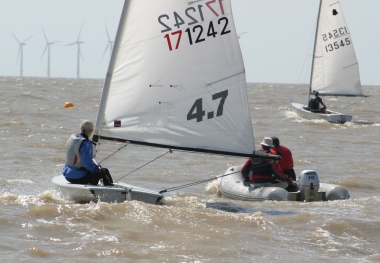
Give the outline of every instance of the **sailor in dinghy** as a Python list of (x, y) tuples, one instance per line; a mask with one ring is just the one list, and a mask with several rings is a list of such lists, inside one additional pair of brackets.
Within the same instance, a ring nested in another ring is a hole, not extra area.
[[(313, 93), (315, 96), (315, 97), (310, 99), (308, 107), (308, 110), (312, 111), (310, 112), (321, 113), (325, 113), (326, 111), (326, 106), (323, 102), (321, 98), (320, 96), (319, 98), (319, 92), (315, 90), (314, 89)], [(323, 107), (320, 107), (320, 105), (323, 105)]]
[(163, 199), (163, 195), (157, 191), (138, 187), (119, 182), (114, 183), (108, 169), (101, 167), (93, 158), (93, 142), (89, 139), (93, 133), (94, 127), (92, 122), (86, 120), (81, 123), (81, 133), (71, 135), (66, 146), (66, 163), (60, 176), (55, 176), (52, 181), (59, 189), (62, 195), (69, 200), (81, 203), (102, 201), (100, 202), (120, 202), (136, 200), (153, 204), (157, 204)]
[(290, 179), (296, 180), (296, 175), (294, 169), (294, 165), (292, 153), (286, 146), (282, 145), (280, 145), (280, 140), (276, 137), (271, 137), (273, 141), (274, 148), (271, 149), (271, 153), (276, 155), (280, 155), (282, 159), (279, 163), (283, 173), (287, 175)]
[(273, 142), (270, 137), (265, 137), (260, 144), (263, 147), (255, 153), (255, 156), (250, 157), (241, 168), (242, 173), (245, 179), (244, 185), (249, 186), (250, 183), (254, 184), (255, 187), (262, 187), (260, 186), (268, 187), (275, 186), (273, 187), (287, 188), (290, 180), (287, 175), (283, 173), (281, 168), (279, 164), (274, 160), (266, 159), (257, 157), (257, 153), (264, 153), (269, 154), (272, 148), (274, 148)]
[(103, 179), (103, 183), (105, 186), (109, 185), (113, 185), (113, 181), (108, 169), (100, 167), (93, 159), (93, 143), (89, 139), (94, 131), (94, 124), (87, 120), (81, 122), (80, 128), (81, 132), (80, 134), (72, 134), (69, 138), (66, 145), (66, 163), (62, 172), (68, 182), (75, 184), (88, 184), (97, 185), (100, 179)]

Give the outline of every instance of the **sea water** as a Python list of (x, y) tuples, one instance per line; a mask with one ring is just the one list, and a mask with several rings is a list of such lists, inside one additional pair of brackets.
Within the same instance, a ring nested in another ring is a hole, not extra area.
[[(351, 199), (341, 201), (308, 203), (298, 202), (245, 202), (224, 198), (220, 193), (218, 180), (165, 193), (166, 204), (152, 205), (139, 202), (78, 204), (64, 200), (51, 181), (54, 176), (60, 174), (65, 161), (65, 144), (70, 134), (78, 133), (81, 119), (95, 120), (104, 80), (0, 77), (1, 146), (0, 213), (0, 262), (7, 262), (380, 262), (380, 189), (379, 140), (380, 130), (379, 87), (364, 85), (363, 90), (370, 98), (324, 98), (329, 109), (353, 115), (353, 121), (345, 124), (333, 124), (323, 121), (301, 119), (292, 113), (290, 102), (307, 103), (309, 87), (305, 84), (283, 84), (247, 83), (252, 121), (257, 148), (264, 136), (277, 136), (293, 153), (296, 174), (307, 169), (316, 170), (322, 182), (341, 185), (348, 189)], [(103, 167), (109, 168), (113, 178), (130, 184), (159, 190), (215, 177), (224, 173), (229, 166), (242, 164), (246, 159), (175, 151), (126, 176), (124, 176), (169, 150), (129, 145), (102, 163)], [(98, 160), (104, 158), (124, 144), (105, 142), (99, 146)], [(65, 102), (73, 102), (74, 108), (64, 109)]]

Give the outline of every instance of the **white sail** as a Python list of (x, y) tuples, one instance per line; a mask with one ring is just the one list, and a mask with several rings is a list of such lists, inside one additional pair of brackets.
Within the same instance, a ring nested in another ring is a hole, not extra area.
[(254, 140), (247, 98), (245, 70), (236, 32), (231, 7), (230, 0), (200, 0), (196, 1), (182, 0), (127, 0), (125, 4), (98, 112), (95, 135), (107, 139), (116, 139), (155, 146), (176, 148), (184, 150), (223, 153), (235, 155), (250, 155), (254, 149)]
[(310, 91), (317, 90), (322, 95), (363, 96), (362, 91), (359, 72), (358, 62), (355, 53), (352, 38), (343, 15), (342, 9), (338, 0), (321, 0), (316, 36), (312, 70)]

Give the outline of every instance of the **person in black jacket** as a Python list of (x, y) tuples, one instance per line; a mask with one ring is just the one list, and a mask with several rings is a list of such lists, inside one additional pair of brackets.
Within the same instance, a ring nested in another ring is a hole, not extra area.
[[(322, 100), (319, 96), (319, 92), (314, 90), (313, 92), (315, 96), (315, 97), (310, 99), (308, 107), (309, 110), (313, 112), (317, 112), (324, 113), (326, 109), (326, 107)], [(323, 106), (321, 109), (320, 105), (324, 105)]]

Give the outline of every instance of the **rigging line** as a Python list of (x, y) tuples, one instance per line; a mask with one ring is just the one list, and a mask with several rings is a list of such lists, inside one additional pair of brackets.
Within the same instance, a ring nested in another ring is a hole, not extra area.
[[(313, 30), (312, 29), (311, 34), (307, 50), (306, 51), (306, 55), (304, 59), (303, 63), (298, 80), (297, 84), (300, 84), (300, 82), (303, 72), (304, 74), (304, 68), (305, 70), (308, 68), (305, 68), (306, 61), (306, 59), (307, 61), (310, 56), (314, 56), (312, 55), (310, 55), (308, 56), (309, 51), (314, 39), (315, 31), (316, 30)], [(310, 82), (309, 85), (311, 85)], [(318, 21), (317, 22), (318, 24)], [(314, 27), (315, 29), (315, 26)]]
[(104, 161), (108, 159), (108, 158), (112, 156), (119, 151), (124, 148), (127, 147), (128, 143), (126, 143), (126, 144), (120, 147), (115, 151), (97, 163), (100, 164)]
[[(241, 170), (233, 172), (226, 174), (220, 175), (212, 178), (206, 179), (199, 181), (194, 182), (182, 185), (171, 187), (167, 189), (159, 191), (160, 194), (167, 192), (173, 191), (188, 187), (203, 183), (215, 180), (226, 176), (238, 173), (244, 171), (252, 169), (253, 168), (246, 168), (245, 170)], [(271, 161), (271, 162), (261, 165), (253, 167), (256, 168), (263, 167), (269, 165), (273, 163), (275, 161)]]
[(173, 187), (171, 187), (167, 189), (159, 191), (159, 193), (163, 193), (177, 190), (188, 187), (203, 183), (215, 180), (222, 177), (234, 174), (239, 172), (241, 171), (238, 171), (234, 172), (222, 175), (216, 177), (203, 180), (190, 183)]
[(123, 178), (132, 173), (145, 166), (161, 157), (167, 154), (168, 153), (172, 153), (172, 149), (169, 149), (168, 151), (159, 156), (145, 164), (139, 167), (127, 174), (123, 176), (116, 180), (114, 181), (119, 181)]
[[(306, 55), (303, 62), (302, 68), (300, 72), (297, 84), (302, 84), (300, 83), (303, 73), (304, 75), (304, 70), (306, 62), (307, 59), (308, 61), (308, 56), (306, 53)], [(310, 43), (308, 48), (309, 50), (310, 45)]]
[(346, 108), (351, 106), (361, 101), (362, 101), (368, 97), (364, 97), (364, 99), (361, 98), (357, 101), (353, 103), (348, 105), (349, 106), (344, 107), (345, 110)]

